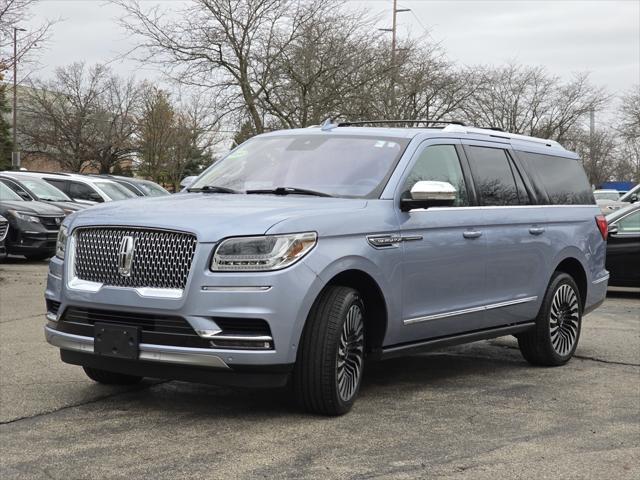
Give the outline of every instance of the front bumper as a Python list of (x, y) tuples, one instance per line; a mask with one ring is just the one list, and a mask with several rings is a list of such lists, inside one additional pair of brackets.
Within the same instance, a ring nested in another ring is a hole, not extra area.
[[(198, 366), (203, 367), (229, 369), (229, 367), (224, 361), (219, 354), (207, 349), (147, 344), (140, 344), (140, 351), (139, 360), (144, 361)], [(74, 351), (92, 354), (94, 353), (94, 338), (61, 332), (49, 326), (45, 326), (45, 337), (48, 343), (58, 347), (63, 350)]]
[(39, 254), (50, 253), (52, 256), (55, 252), (57, 236), (57, 231), (45, 231), (21, 230), (11, 229), (11, 235), (7, 237), (5, 244), (7, 252), (20, 255), (27, 254)]
[[(66, 328), (62, 320), (67, 309), (102, 309), (134, 314), (165, 315), (181, 317), (202, 337), (207, 331), (216, 331), (216, 319), (223, 318), (228, 322), (258, 319), (268, 324), (273, 348), (260, 350), (211, 345), (207, 348), (196, 348), (145, 341), (141, 345), (139, 363), (228, 371), (232, 373), (242, 370), (255, 371), (265, 369), (289, 370), (296, 360), (298, 344), (307, 315), (324, 282), (302, 261), (285, 270), (259, 273), (214, 273), (208, 269), (211, 245), (198, 244), (187, 285), (179, 297), (154, 297), (139, 289), (105, 286), (96, 291), (73, 289), (62, 261), (55, 257), (51, 260), (45, 297), (50, 302), (57, 302), (56, 312), (48, 312), (45, 333), (48, 342), (66, 352), (82, 353), (86, 362), (87, 357), (100, 357), (93, 353), (93, 338), (88, 331), (84, 333)], [(207, 340), (215, 340), (215, 337), (203, 337)]]

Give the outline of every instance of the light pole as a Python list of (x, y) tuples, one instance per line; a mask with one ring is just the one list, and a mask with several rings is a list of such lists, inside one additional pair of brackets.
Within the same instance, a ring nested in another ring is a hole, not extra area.
[(14, 27), (13, 37), (14, 51), (13, 74), (13, 128), (12, 126), (13, 134), (12, 168), (15, 170), (20, 170), (20, 154), (17, 143), (17, 31), (26, 31), (26, 29)]

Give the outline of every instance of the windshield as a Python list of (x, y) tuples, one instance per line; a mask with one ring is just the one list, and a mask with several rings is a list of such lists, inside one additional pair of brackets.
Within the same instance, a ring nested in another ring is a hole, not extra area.
[(24, 179), (20, 178), (19, 181), (28, 189), (40, 200), (52, 201), (71, 202), (71, 199), (65, 194), (57, 188), (44, 181), (36, 179)]
[(1, 182), (0, 183), (0, 200), (9, 201), (24, 201), (20, 196), (11, 190), (8, 186)]
[(618, 192), (602, 192), (594, 191), (594, 196), (596, 200), (609, 200), (616, 201), (618, 200), (620, 196), (619, 196)]
[(407, 144), (409, 139), (384, 138), (367, 136), (327, 135), (289, 135), (255, 138), (247, 141), (203, 173), (189, 188), (194, 189), (210, 186), (224, 187), (239, 191), (273, 189), (280, 187), (292, 187), (317, 191), (335, 196), (356, 197), (369, 197), (381, 188)]
[(153, 182), (149, 181), (138, 181), (139, 187), (144, 191), (146, 195), (151, 196), (163, 196), (171, 194), (166, 190)]
[(136, 197), (136, 195), (125, 188), (120, 186), (113, 182), (95, 182), (95, 185), (99, 187), (111, 200), (122, 200), (130, 198)]
[(640, 195), (640, 185), (637, 185), (626, 193), (621, 197), (620, 196), (620, 201), (626, 202), (630, 202), (633, 195)]

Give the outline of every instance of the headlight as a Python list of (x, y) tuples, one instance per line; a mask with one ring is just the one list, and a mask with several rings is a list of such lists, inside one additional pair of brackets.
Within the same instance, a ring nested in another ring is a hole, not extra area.
[(67, 227), (63, 225), (60, 227), (57, 238), (55, 256), (60, 259), (64, 259), (65, 257), (66, 245), (68, 236), (67, 233)]
[(218, 271), (265, 271), (278, 270), (289, 266), (295, 263), (307, 254), (315, 245), (317, 241), (317, 234), (313, 232), (282, 235), (273, 235), (254, 237), (241, 237), (224, 240), (216, 249), (211, 263), (211, 270)]
[(10, 213), (15, 217), (19, 219), (27, 222), (36, 223), (40, 223), (40, 221), (39, 217), (33, 215), (28, 213), (11, 210)]

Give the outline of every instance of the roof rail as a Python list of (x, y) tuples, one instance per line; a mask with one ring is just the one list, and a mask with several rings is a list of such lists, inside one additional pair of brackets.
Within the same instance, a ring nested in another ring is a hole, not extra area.
[(544, 145), (549, 147), (558, 148), (564, 150), (564, 147), (559, 142), (552, 140), (500, 131), (494, 129), (473, 127), (464, 126), (452, 124), (447, 126), (443, 129), (444, 132), (455, 133), (470, 133), (488, 136), (490, 137), (507, 139), (533, 143)]
[(411, 124), (444, 125), (457, 125), (462, 126), (466, 125), (462, 122), (456, 121), (422, 120), (418, 119), (414, 120), (403, 119), (399, 120), (373, 120), (355, 121), (351, 121), (341, 122), (337, 124), (338, 127), (357, 126), (371, 125), (400, 124)]
[(71, 173), (61, 172), (37, 171), (39, 170), (21, 170), (17, 171), (13, 171), (13, 173), (36, 173), (41, 174), (56, 175), (67, 176), (72, 175)]

